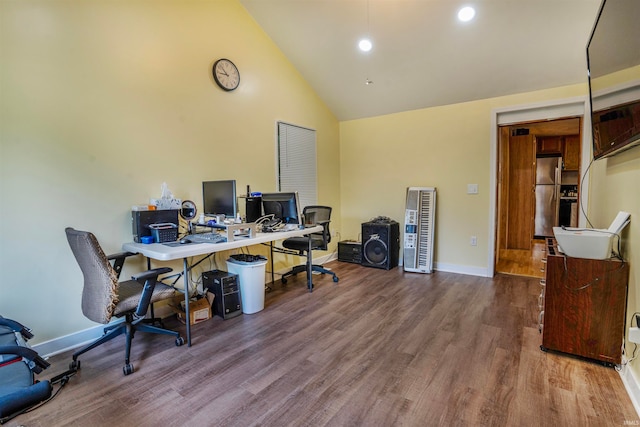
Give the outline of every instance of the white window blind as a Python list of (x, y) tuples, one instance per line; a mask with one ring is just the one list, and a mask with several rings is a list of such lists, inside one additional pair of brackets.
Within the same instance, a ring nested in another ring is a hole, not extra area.
[(298, 191), (301, 211), (305, 206), (317, 205), (317, 183), (316, 160), (316, 131), (278, 121), (278, 190), (284, 192)]

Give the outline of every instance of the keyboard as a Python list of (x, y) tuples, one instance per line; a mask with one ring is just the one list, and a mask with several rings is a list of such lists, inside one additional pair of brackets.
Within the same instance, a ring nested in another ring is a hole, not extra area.
[(226, 237), (220, 234), (216, 233), (198, 233), (200, 234), (189, 235), (185, 238), (194, 243), (223, 243), (227, 241)]

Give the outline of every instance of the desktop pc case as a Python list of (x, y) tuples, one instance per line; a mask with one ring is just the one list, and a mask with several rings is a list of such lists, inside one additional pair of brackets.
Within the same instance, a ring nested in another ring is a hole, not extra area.
[(238, 275), (219, 270), (214, 270), (202, 273), (202, 280), (203, 288), (207, 289), (215, 295), (213, 307), (214, 314), (218, 315), (224, 319), (232, 318), (242, 314), (242, 306), (239, 286), (238, 285)]
[(246, 211), (245, 222), (248, 223), (256, 222), (262, 215), (262, 198), (259, 196), (249, 196), (245, 198), (246, 202)]
[(152, 230), (149, 226), (153, 224), (169, 223), (178, 225), (179, 221), (178, 217), (179, 213), (179, 209), (169, 209), (167, 210), (156, 210), (132, 211), (132, 230), (134, 242), (141, 243), (141, 238), (145, 236), (152, 236)]

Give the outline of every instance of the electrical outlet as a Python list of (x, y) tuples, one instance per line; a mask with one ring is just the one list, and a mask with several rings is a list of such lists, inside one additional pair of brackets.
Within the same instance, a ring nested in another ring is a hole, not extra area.
[(640, 328), (638, 327), (631, 327), (629, 330), (629, 341), (633, 342), (634, 343), (640, 344)]
[(477, 246), (477, 237), (475, 236), (471, 236), (470, 239), (470, 245), (473, 246)]
[(478, 184), (467, 184), (467, 194), (478, 194)]

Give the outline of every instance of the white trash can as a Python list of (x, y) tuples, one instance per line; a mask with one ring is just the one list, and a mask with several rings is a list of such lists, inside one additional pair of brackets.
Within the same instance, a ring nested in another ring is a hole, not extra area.
[(262, 256), (249, 255), (243, 254), (237, 254), (230, 257), (227, 261), (227, 269), (229, 273), (237, 274), (240, 290), (243, 314), (252, 314), (260, 311), (264, 309), (265, 292), (265, 272), (267, 260)]

